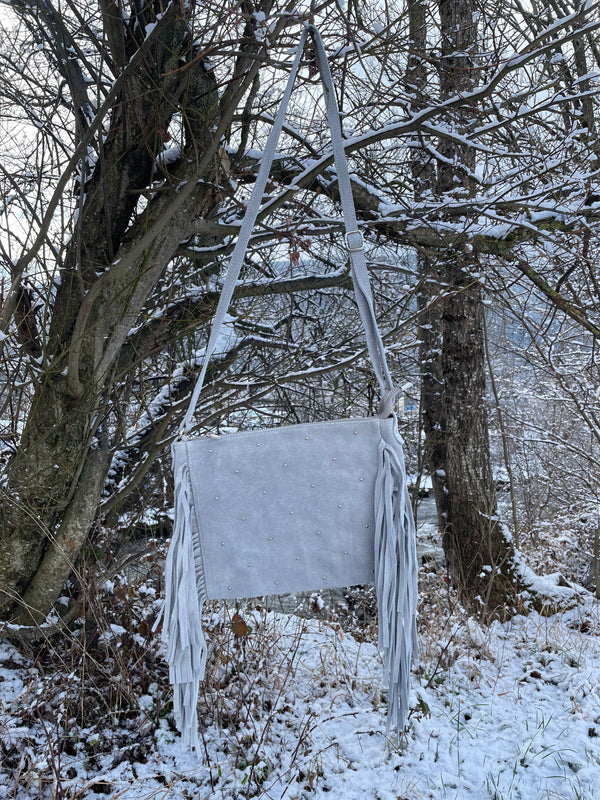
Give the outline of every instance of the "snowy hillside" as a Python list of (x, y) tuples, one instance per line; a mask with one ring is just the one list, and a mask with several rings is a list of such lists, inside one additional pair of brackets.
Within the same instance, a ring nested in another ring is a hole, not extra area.
[(268, 611), (256, 603), (238, 608), (245, 625), (232, 624), (232, 611), (216, 605), (206, 618), (212, 654), (199, 706), (203, 750), (198, 756), (181, 752), (170, 714), (170, 696), (158, 636), (151, 633), (152, 610), (157, 606), (151, 579), (134, 588), (116, 580), (103, 602), (105, 616), (75, 636), (69, 646), (46, 647), (36, 662), (23, 659), (6, 641), (0, 648), (0, 796), (18, 800), (109, 797), (121, 800), (182, 800), (186, 798), (330, 798), (388, 800), (590, 800), (600, 797), (600, 606), (587, 592), (572, 609), (546, 618), (534, 612), (485, 629), (461, 612), (442, 574), (429, 567), (421, 572), (420, 663), (414, 670), (410, 722), (400, 740), (385, 735), (385, 702), (369, 592), (353, 597), (348, 607), (327, 608), (318, 597), (312, 599), (313, 618)]

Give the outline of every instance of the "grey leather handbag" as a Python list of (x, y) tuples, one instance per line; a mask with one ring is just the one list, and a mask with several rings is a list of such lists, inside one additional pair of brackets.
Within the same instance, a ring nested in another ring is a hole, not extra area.
[[(333, 84), (320, 34), (313, 26), (307, 26), (301, 38), (284, 96), (263, 154), (261, 166), (226, 276), (199, 378), (173, 450), (175, 489), (175, 524), (166, 567), (166, 599), (163, 629), (174, 692), (174, 714), (186, 747), (198, 747), (197, 708), (199, 682), (203, 677), (207, 654), (201, 623), (202, 603), (209, 599), (230, 599), (372, 583), (376, 583), (380, 645), (384, 661), (384, 679), (388, 689), (387, 728), (403, 728), (407, 716), (411, 660), (416, 647), (415, 623), (417, 603), (415, 529), (407, 489), (402, 446), (392, 409), (394, 390), (376, 320), (361, 235), (358, 230)], [(294, 425), (208, 437), (190, 437), (194, 411), (234, 289), (260, 205), (302, 53), (308, 35), (313, 39), (323, 82), (341, 200), (352, 278), (370, 356), (382, 393), (379, 416)]]

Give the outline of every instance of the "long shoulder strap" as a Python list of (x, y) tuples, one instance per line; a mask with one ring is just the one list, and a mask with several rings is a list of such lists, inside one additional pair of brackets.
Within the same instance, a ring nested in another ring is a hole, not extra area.
[(352, 279), (360, 315), (365, 330), (369, 355), (385, 402), (395, 394), (385, 355), (382, 339), (377, 325), (369, 277), (363, 247), (363, 237), (358, 228), (334, 87), (324, 46), (319, 31), (312, 25), (308, 25), (302, 33), (282, 101), (263, 152), (259, 170), (240, 230), (237, 242), (232, 253), (216, 311), (200, 374), (180, 429), (181, 436), (192, 428), (193, 415), (203, 386), (209, 362), (215, 350), (240, 272), (253, 228), (261, 207), (263, 196), (303, 51), (308, 35), (313, 39), (325, 98), (344, 224), (346, 245), (349, 252)]

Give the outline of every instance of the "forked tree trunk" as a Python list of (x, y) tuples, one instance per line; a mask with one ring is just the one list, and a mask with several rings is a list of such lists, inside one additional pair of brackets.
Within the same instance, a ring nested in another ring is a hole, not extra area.
[[(221, 114), (214, 77), (194, 51), (185, 5), (170, 4), (158, 22), (151, 7), (138, 10), (140, 42), (129, 37), (129, 22), (113, 4), (104, 17), (116, 62), (122, 64), (127, 79), (122, 82), (103, 126), (110, 129), (99, 145), (103, 150), (81, 191), (85, 191), (76, 232), (64, 254), (56, 294), (48, 310), (50, 321), (48, 337), (43, 343), (44, 366), (33, 395), (29, 417), (18, 448), (11, 461), (0, 505), (0, 617), (27, 624), (43, 622), (75, 565), (96, 516), (112, 453), (102, 431), (120, 353), (146, 302), (180, 244), (190, 234), (194, 220), (212, 211), (220, 201), (215, 154), (238, 99)], [(186, 128), (182, 157), (169, 166), (170, 173), (162, 191), (151, 198), (142, 214), (135, 213), (141, 189), (152, 187), (169, 120), (180, 111)], [(245, 91), (246, 75), (239, 76), (239, 95)], [(113, 431), (112, 448), (120, 434)], [(152, 33), (143, 37), (145, 24)]]

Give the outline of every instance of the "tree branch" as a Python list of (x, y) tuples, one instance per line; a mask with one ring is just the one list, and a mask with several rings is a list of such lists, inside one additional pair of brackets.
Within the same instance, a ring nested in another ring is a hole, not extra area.
[[(150, 356), (160, 353), (177, 338), (207, 323), (211, 320), (219, 298), (219, 292), (204, 292), (200, 298), (187, 298), (168, 307), (168, 309), (141, 327), (122, 346), (117, 368), (122, 371)], [(312, 291), (335, 287), (351, 289), (352, 284), (349, 272), (345, 269), (330, 275), (311, 275), (290, 279), (240, 285), (235, 288), (233, 298), (238, 299), (271, 295), (286, 294), (302, 291)]]

